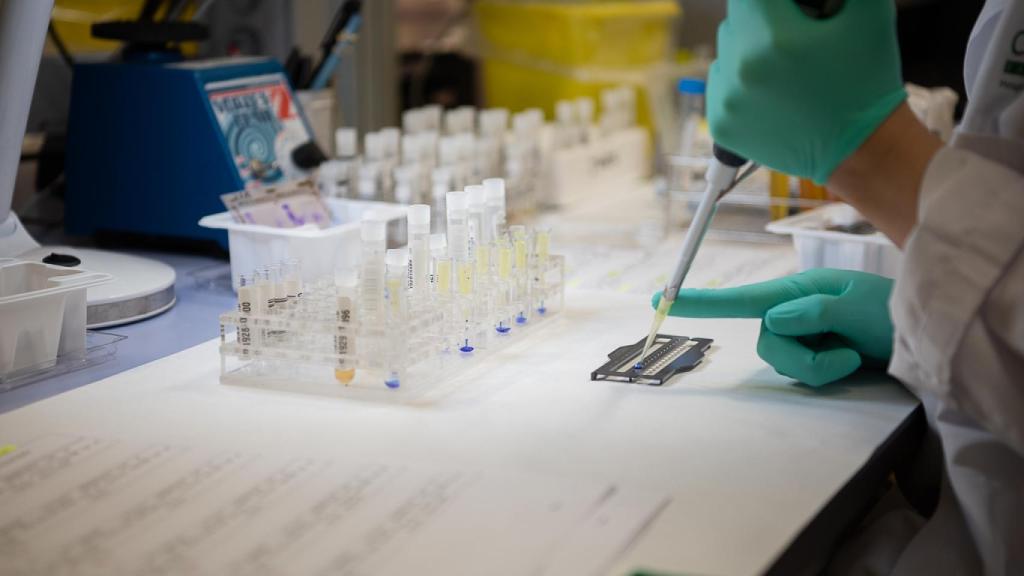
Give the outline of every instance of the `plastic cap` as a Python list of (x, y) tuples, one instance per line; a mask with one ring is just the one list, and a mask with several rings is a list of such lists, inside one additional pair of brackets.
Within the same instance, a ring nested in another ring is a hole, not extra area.
[(466, 210), (468, 207), (468, 194), (463, 191), (449, 191), (446, 195), (446, 205), (449, 212), (460, 210)]
[(395, 127), (388, 127), (380, 130), (379, 135), (383, 152), (389, 157), (398, 155), (399, 151), (399, 146), (401, 138), (401, 130)]
[(431, 251), (439, 250), (443, 250), (447, 248), (446, 234), (442, 233), (436, 233), (430, 235), (430, 247)]
[(442, 165), (449, 165), (455, 163), (458, 158), (458, 144), (456, 138), (448, 136), (450, 137), (441, 137), (439, 140), (439, 158)]
[(420, 141), (417, 136), (410, 134), (404, 134), (401, 139), (401, 161), (407, 163), (415, 162), (418, 158), (419, 143)]
[(468, 204), (471, 206), (481, 206), (485, 204), (486, 198), (484, 188), (482, 185), (471, 185), (465, 187), (465, 191), (468, 197)]
[(354, 156), (358, 154), (358, 135), (355, 128), (338, 128), (335, 132), (335, 155), (339, 157)]
[(398, 248), (396, 249), (389, 249), (386, 251), (385, 262), (388, 267), (405, 267), (408, 263), (408, 253), (406, 248)]
[(706, 82), (702, 79), (689, 77), (685, 77), (679, 80), (677, 88), (680, 93), (687, 94), (695, 94), (700, 95), (705, 94), (706, 88)]
[(577, 109), (577, 114), (581, 121), (588, 123), (592, 121), (594, 110), (594, 102), (591, 98), (585, 97), (580, 97), (575, 100), (575, 104)]
[(505, 183), (504, 179), (498, 178), (492, 178), (483, 180), (483, 186), (486, 202), (489, 204), (504, 204), (506, 192), (505, 191)]
[(556, 102), (556, 118), (559, 123), (572, 123), (574, 118), (574, 107), (572, 102), (567, 100), (560, 100)]
[(363, 214), (361, 222), (361, 238), (363, 242), (385, 241), (387, 232), (386, 227), (386, 222), (377, 212), (370, 211)]
[(438, 167), (433, 170), (431, 176), (432, 183), (436, 186), (443, 186), (447, 190), (448, 187), (451, 180), (451, 170), (445, 167)]
[(429, 232), (431, 210), (429, 205), (421, 204), (417, 204), (409, 206), (407, 214), (408, 223), (410, 232), (415, 231), (420, 231), (425, 227)]

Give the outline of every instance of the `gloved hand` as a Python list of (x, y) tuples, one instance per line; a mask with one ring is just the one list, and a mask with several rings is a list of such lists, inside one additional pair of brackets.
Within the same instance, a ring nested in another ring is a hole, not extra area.
[(726, 20), (720, 26), (717, 38), (717, 57), (710, 69), (707, 91), (707, 113), (711, 134), (717, 144), (773, 169), (824, 184), (836, 168), (866, 140), (906, 97), (901, 76), (893, 0), (847, 0), (838, 13), (819, 21), (803, 13), (793, 0), (728, 0)]
[[(819, 386), (848, 376), (863, 364), (886, 365), (892, 353), (893, 329), (888, 310), (888, 303), (893, 281), (884, 277), (861, 272), (830, 269), (816, 269), (779, 279), (735, 288), (681, 290), (670, 310), (669, 315), (696, 318), (763, 318), (757, 349), (759, 356), (780, 373), (812, 386)], [(656, 309), (662, 295), (660, 291), (653, 296), (652, 303)]]

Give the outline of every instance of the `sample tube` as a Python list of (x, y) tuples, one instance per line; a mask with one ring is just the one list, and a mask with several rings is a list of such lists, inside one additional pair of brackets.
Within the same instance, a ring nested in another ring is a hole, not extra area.
[(458, 328), (461, 333), (459, 350), (464, 353), (472, 353), (476, 346), (474, 334), (475, 326), (474, 273), (474, 263), (469, 260), (455, 261), (456, 273), (458, 284), (458, 316), (456, 320), (459, 324)]
[(547, 312), (546, 302), (547, 288), (546, 284), (548, 263), (550, 254), (550, 231), (545, 228), (539, 228), (534, 230), (534, 256), (533, 263), (535, 270), (532, 276), (534, 280), (536, 289), (535, 299), (537, 303), (536, 310), (538, 314), (543, 315)]
[(363, 216), (361, 227), (361, 258), (359, 282), (359, 308), (362, 322), (368, 326), (375, 322), (380, 322), (383, 318), (386, 236), (386, 222), (378, 217), (375, 213), (369, 212)]
[(468, 202), (468, 196), (466, 192), (460, 191), (451, 191), (446, 194), (447, 222), (446, 230), (449, 254), (453, 261), (469, 260)]
[(486, 197), (483, 185), (472, 185), (465, 188), (467, 194), (468, 204), (468, 220), (469, 242), (468, 247), (470, 255), (475, 255), (478, 246), (488, 244), (490, 240), (490, 236), (487, 231), (487, 227), (484, 226), (484, 215), (486, 204)]
[(431, 248), (430, 225), (430, 206), (420, 204), (409, 207), (407, 214), (407, 227), (410, 264), (409, 266), (408, 285), (411, 289), (413, 298), (417, 303), (421, 302), (429, 295), (430, 275), (430, 254)]
[(336, 299), (336, 321), (339, 329), (334, 337), (334, 352), (338, 357), (335, 369), (335, 378), (341, 383), (347, 385), (354, 379), (356, 373), (354, 364), (349, 358), (355, 351), (355, 333), (353, 329), (356, 318), (356, 306), (358, 287), (358, 282), (355, 274), (351, 271), (339, 278), (335, 289)]
[(400, 387), (408, 355), (406, 332), (408, 325), (407, 303), (408, 269), (408, 252), (404, 249), (391, 249), (386, 251), (386, 324), (387, 344), (386, 349), (380, 351), (384, 358), (386, 368), (385, 385), (392, 389)]
[(252, 330), (249, 326), (249, 316), (254, 312), (254, 308), (258, 297), (258, 291), (254, 285), (252, 276), (242, 274), (239, 278), (239, 285), (237, 294), (238, 298), (238, 305), (239, 319), (236, 337), (237, 343), (241, 346), (247, 347), (252, 345)]
[(518, 309), (515, 318), (516, 324), (524, 324), (528, 322), (530, 304), (529, 289), (530, 285), (529, 278), (529, 259), (528, 238), (525, 227), (520, 225), (509, 226), (510, 235), (512, 240), (514, 255), (515, 301)]
[(485, 200), (484, 224), (489, 230), (489, 237), (495, 240), (504, 235), (506, 224), (506, 200), (505, 181), (500, 178), (491, 178), (483, 181)]
[[(440, 258), (447, 258), (447, 246), (446, 237), (444, 233), (430, 234), (431, 277), (430, 281), (433, 293), (437, 293), (439, 289), (439, 281), (440, 277), (437, 265)], [(450, 282), (450, 272), (448, 277)]]
[(431, 198), (433, 213), (438, 216), (433, 219), (432, 232), (439, 233), (445, 232), (446, 220), (443, 216), (446, 216), (446, 195), (451, 183), (451, 171), (447, 168), (437, 168), (432, 171), (431, 176), (432, 185), (431, 192)]
[(404, 314), (406, 308), (405, 301), (406, 291), (408, 287), (408, 275), (409, 255), (407, 249), (388, 249), (386, 253), (385, 261), (386, 265), (386, 281), (385, 300), (387, 304), (387, 317), (388, 321), (399, 319), (398, 314)]
[(285, 297), (288, 303), (294, 302), (302, 293), (302, 276), (301, 261), (296, 258), (290, 258), (282, 263), (281, 268), (281, 276)]
[(497, 320), (495, 329), (498, 334), (506, 334), (511, 331), (512, 327), (510, 319), (510, 312), (513, 298), (512, 293), (514, 289), (512, 278), (513, 256), (513, 247), (507, 238), (502, 237), (498, 242), (497, 251), (498, 255), (497, 270), (497, 285), (496, 290), (498, 297), (496, 305)]

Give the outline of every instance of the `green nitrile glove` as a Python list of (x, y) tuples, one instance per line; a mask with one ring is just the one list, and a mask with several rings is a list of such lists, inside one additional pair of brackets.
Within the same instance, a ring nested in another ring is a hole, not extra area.
[(847, 0), (838, 13), (820, 21), (805, 15), (793, 0), (729, 0), (726, 19), (720, 26), (717, 38), (717, 58), (711, 66), (707, 91), (707, 115), (714, 142), (753, 161), (791, 175), (810, 178), (823, 185), (835, 169), (866, 140), (906, 97), (902, 83), (893, 0)]
[[(681, 290), (670, 311), (670, 315), (697, 318), (763, 318), (757, 349), (759, 356), (780, 373), (813, 386), (819, 386), (848, 376), (864, 364), (885, 365), (892, 354), (893, 329), (889, 314), (888, 303), (893, 281), (884, 277), (861, 272), (830, 269), (816, 269), (779, 279), (735, 288)], [(662, 296), (658, 291), (651, 302), (656, 308)]]

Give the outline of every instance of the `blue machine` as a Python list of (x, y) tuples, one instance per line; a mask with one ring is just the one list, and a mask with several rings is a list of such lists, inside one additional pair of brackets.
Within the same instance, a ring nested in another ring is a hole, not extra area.
[(227, 58), (203, 61), (150, 62), (145, 60), (77, 65), (74, 71), (68, 133), (66, 172), (66, 229), (69, 234), (86, 235), (107, 231), (193, 239), (214, 239), (227, 246), (224, 232), (200, 228), (196, 222), (205, 215), (225, 210), (218, 196), (253, 186), (306, 176), (306, 172), (292, 161), (292, 151), (312, 141), (312, 133), (279, 63), (269, 58)]

